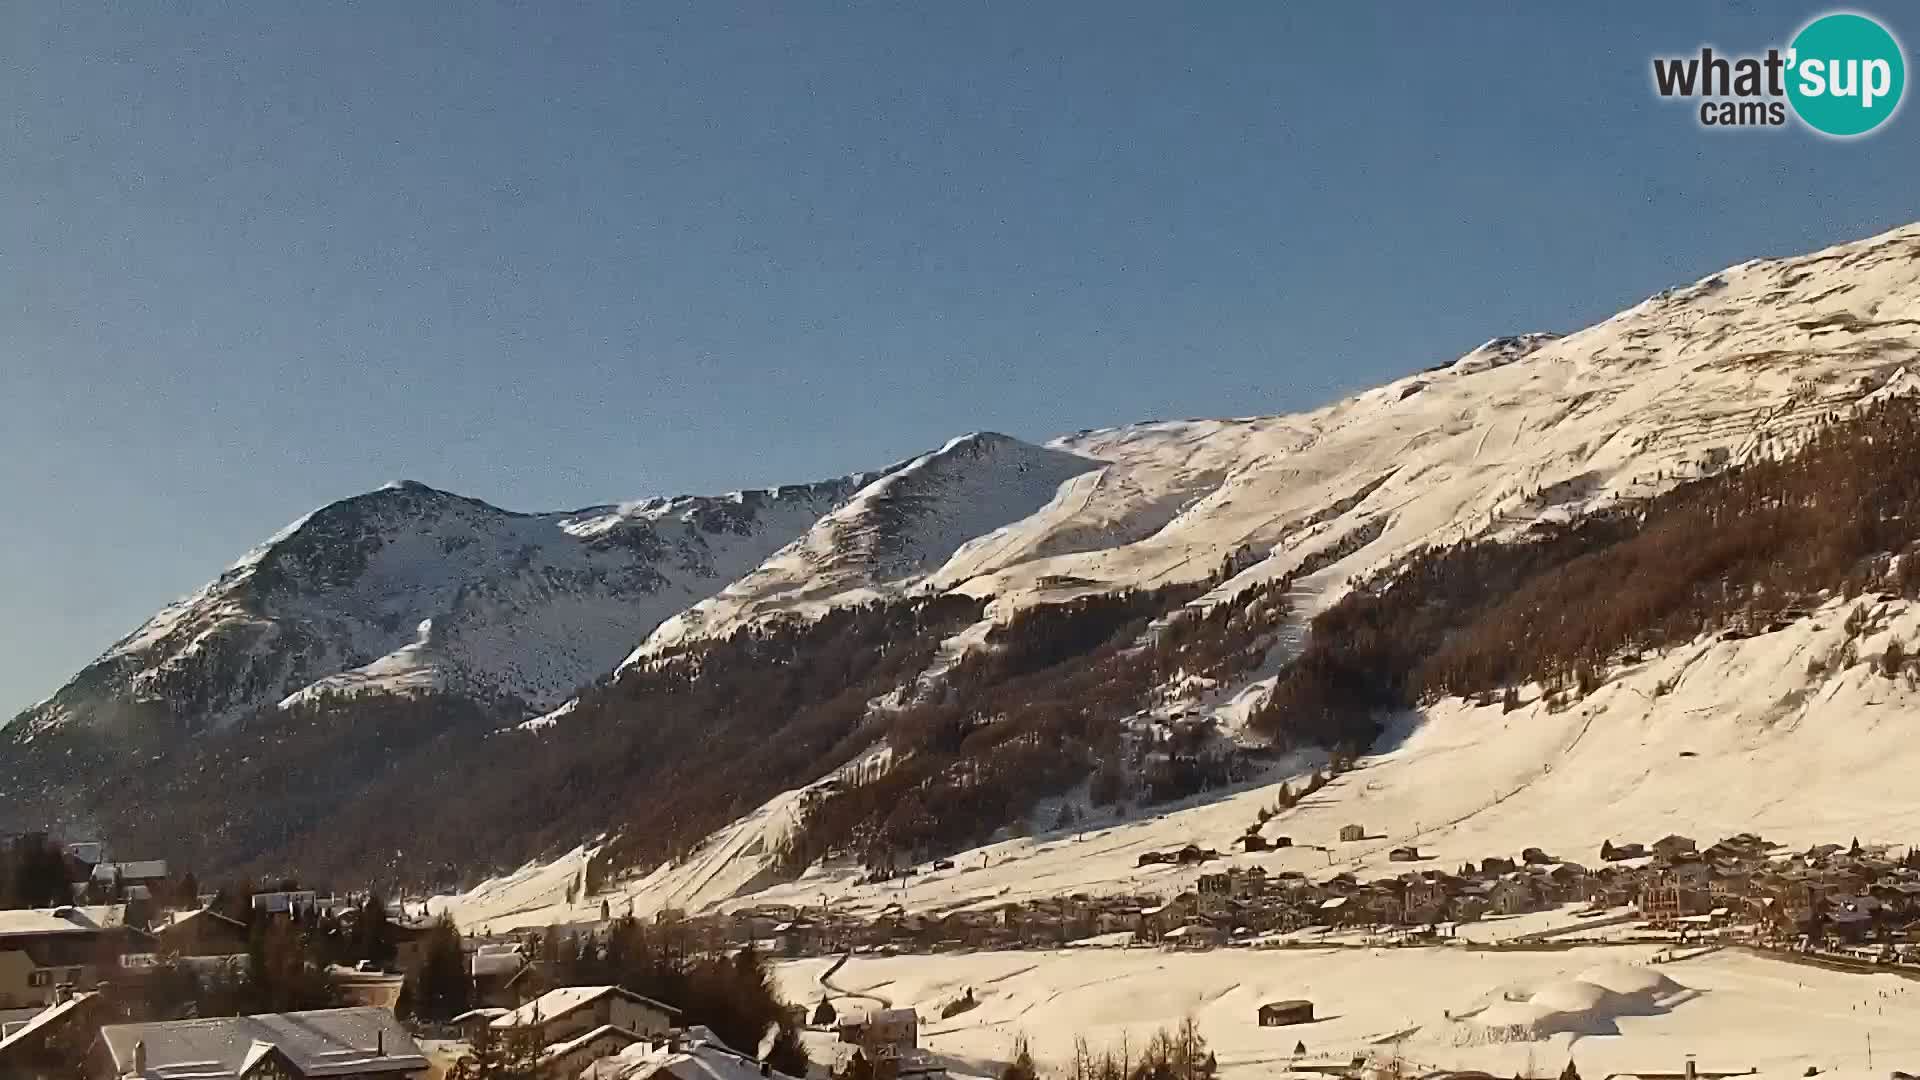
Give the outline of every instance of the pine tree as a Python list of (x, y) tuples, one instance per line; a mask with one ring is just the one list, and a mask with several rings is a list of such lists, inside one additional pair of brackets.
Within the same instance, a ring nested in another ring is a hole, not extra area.
[(392, 926), (385, 903), (378, 891), (368, 893), (356, 912), (353, 930), (353, 955), (355, 959), (371, 962), (378, 969), (385, 970), (392, 962), (397, 952)]
[(407, 974), (413, 993), (412, 1001), (415, 1015), (425, 1020), (445, 1021), (471, 1008), (473, 987), (462, 948), (459, 931), (449, 915), (443, 913), (431, 929), (426, 945), (416, 969)]

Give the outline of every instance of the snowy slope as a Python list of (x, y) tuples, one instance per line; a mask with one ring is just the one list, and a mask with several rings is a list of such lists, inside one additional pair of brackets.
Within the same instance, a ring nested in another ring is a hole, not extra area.
[[(1799, 258), (1750, 262), (1663, 293), (1579, 333), (1498, 338), (1455, 361), (1305, 414), (1281, 417), (1148, 423), (1074, 434), (1049, 445), (1093, 464), (1034, 488), (1027, 512), (948, 550), (941, 564), (893, 579), (890, 588), (995, 596), (994, 614), (1075, 591), (1198, 579), (1229, 554), (1251, 548), (1248, 568), (1218, 592), (1303, 569), (1292, 593), (1300, 621), (1343, 594), (1350, 580), (1419, 548), (1481, 534), (1511, 535), (1789, 447), (1815, 422), (1879, 395), (1914, 392), (1920, 305), (1920, 225)], [(1710, 835), (1766, 826), (1790, 839), (1831, 840), (1839, 831), (1896, 840), (1920, 825), (1920, 801), (1901, 796), (1898, 728), (1875, 721), (1881, 693), (1897, 714), (1914, 707), (1908, 690), (1865, 681), (1814, 685), (1803, 657), (1765, 654), (1793, 635), (1830, 634), (1838, 621), (1829, 613), (1820, 632), (1808, 625), (1748, 642), (1701, 644), (1723, 671), (1654, 702), (1653, 686), (1674, 672), (1625, 677), (1578, 708), (1609, 711), (1603, 724), (1580, 711), (1549, 716), (1535, 705), (1507, 717), (1452, 701), (1431, 711), (1407, 740), (1315, 801), (1290, 828), (1330, 837), (1349, 816), (1387, 830), (1392, 840), (1332, 858), (1369, 865), (1394, 844), (1415, 840), (1449, 858), (1508, 853), (1536, 843), (1586, 851), (1608, 834), (1627, 840), (1681, 825)], [(932, 905), (1146, 883), (1133, 867), (1139, 851), (1195, 839), (1225, 846), (1272, 796), (1259, 789), (1086, 837), (1084, 841), (1018, 840), (973, 854), (988, 865), (883, 888), (853, 886), (853, 873), (822, 872), (757, 896)], [(831, 579), (833, 548), (817, 530), (702, 608), (707, 624), (675, 619), (647, 647), (866, 592), (877, 575)], [(1296, 624), (1251, 683), (1201, 693), (1197, 708), (1235, 729), (1303, 636)], [(1683, 714), (1692, 756), (1645, 757)], [(642, 909), (670, 904), (655, 888), (627, 883), (618, 894)], [(1805, 730), (1777, 722), (1782, 703), (1811, 702)], [(672, 904), (725, 902), (724, 887), (677, 894)], [(1587, 784), (1540, 781), (1550, 765), (1565, 778), (1570, 759)], [(1324, 867), (1330, 856), (1308, 849), (1276, 857)], [(715, 882), (754, 879), (751, 858)]]
[(868, 479), (857, 478), (710, 498), (684, 497), (560, 513), (520, 514), (413, 483), (401, 483), (329, 505), (295, 522), (195, 594), (162, 611), (24, 717), (14, 730), (30, 734), (69, 719), (112, 721), (142, 703), (157, 703), (191, 727), (220, 726), (261, 705), (322, 693), (441, 688), (476, 694), (509, 694), (543, 706), (610, 670), (628, 648), (665, 618), (727, 583), (802, 532)]
[[(889, 530), (869, 524), (859, 500), (712, 600), (662, 626), (636, 656), (763, 618), (870, 598), (878, 592), (955, 590), (998, 598), (997, 613), (1089, 588), (1154, 585), (1200, 578), (1245, 546), (1261, 557), (1231, 588), (1294, 570), (1310, 557), (1315, 572), (1303, 587), (1308, 609), (1337, 597), (1348, 578), (1388, 563), (1417, 546), (1482, 534), (1513, 534), (1544, 518), (1566, 519), (1623, 497), (1644, 496), (1790, 442), (1811, 424), (1873, 392), (1912, 388), (1920, 320), (1919, 224), (1801, 257), (1752, 261), (1652, 297), (1604, 322), (1564, 337), (1535, 333), (1494, 339), (1461, 358), (1307, 413), (1227, 420), (1159, 421), (1074, 433), (1046, 446), (1089, 463), (1081, 467), (1040, 460), (1009, 489), (992, 467), (976, 487), (955, 486), (944, 501), (937, 540), (910, 543), (897, 559), (874, 559), (866, 541)], [(954, 454), (952, 445), (883, 481), (904, 485)], [(1012, 460), (1029, 461), (1037, 451), (1022, 446)]]
[(953, 439), (937, 450), (891, 468), (792, 543), (714, 597), (663, 624), (634, 654), (640, 658), (696, 636), (724, 636), (736, 627), (771, 614), (816, 611), (831, 605), (863, 602), (916, 584), (969, 545), (1052, 504), (1062, 484), (1095, 470), (1100, 463), (1075, 454), (1042, 448), (994, 433), (975, 433)]

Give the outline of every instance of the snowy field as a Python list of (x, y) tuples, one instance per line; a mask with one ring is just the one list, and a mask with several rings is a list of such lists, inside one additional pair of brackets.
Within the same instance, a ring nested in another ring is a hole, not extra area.
[[(832, 976), (835, 986), (920, 1012), (923, 1046), (982, 1072), (1009, 1056), (1016, 1038), (1025, 1037), (1044, 1066), (1065, 1064), (1079, 1035), (1097, 1051), (1127, 1041), (1136, 1050), (1159, 1028), (1192, 1016), (1229, 1078), (1281, 1074), (1294, 1059), (1296, 1041), (1306, 1045), (1304, 1061), (1345, 1061), (1357, 1054), (1401, 1058), (1416, 1070), (1471, 1067), (1499, 1075), (1556, 1075), (1571, 1059), (1586, 1078), (1633, 1072), (1679, 1072), (1690, 1054), (1703, 1072), (1758, 1070), (1762, 1076), (1800, 1077), (1810, 1065), (1826, 1073), (1879, 1076), (1920, 1065), (1920, 985), (1892, 975), (1853, 976), (1727, 950), (1651, 966), (1652, 947), (1593, 947), (1554, 952), (1492, 952), (1464, 949), (1223, 950), (1204, 954), (1149, 950), (1002, 952), (852, 960)], [(811, 1007), (823, 996), (818, 981), (832, 960), (791, 961), (776, 969), (782, 994)], [(1255, 1017), (1262, 1002), (1299, 998), (1312, 1000), (1317, 1020), (1300, 1026), (1261, 1028)], [(971, 988), (980, 1005), (948, 1020), (938, 1020), (941, 1008)], [(874, 1003), (852, 998), (837, 1007), (859, 1011)]]
[[(1796, 848), (1824, 842), (1909, 843), (1920, 834), (1920, 804), (1906, 756), (1920, 695), (1903, 681), (1886, 679), (1871, 661), (1892, 641), (1920, 639), (1920, 610), (1905, 602), (1867, 600), (1868, 628), (1853, 644), (1860, 660), (1844, 670), (1831, 660), (1843, 649), (1848, 604), (1831, 604), (1777, 632), (1739, 641), (1704, 640), (1612, 673), (1605, 687), (1560, 713), (1549, 712), (1533, 695), (1513, 714), (1452, 699), (1404, 722), (1354, 771), (1266, 823), (1264, 835), (1291, 837), (1294, 847), (1251, 855), (1238, 853), (1232, 843), (1272, 800), (1284, 768), (1262, 782), (1117, 819), (1097, 817), (1072, 831), (1009, 840), (957, 855), (953, 869), (880, 884), (860, 884), (852, 867), (818, 867), (795, 881), (772, 885), (759, 876), (799, 802), (788, 794), (724, 830), (690, 860), (614, 886), (606, 898), (615, 913), (776, 903), (872, 912), (897, 902), (910, 910), (937, 911), (1085, 892), (1171, 895), (1192, 887), (1199, 874), (1235, 865), (1297, 871), (1319, 880), (1343, 870), (1368, 878), (1517, 854), (1530, 845), (1592, 868), (1602, 839), (1648, 842), (1675, 831), (1703, 844), (1749, 829)], [(566, 904), (565, 891), (584, 866), (585, 850), (443, 900), (461, 923), (499, 929), (594, 918), (601, 896)], [(1223, 858), (1200, 867), (1137, 866), (1140, 854), (1190, 843), (1221, 850)], [(1387, 853), (1400, 845), (1417, 845), (1425, 860), (1392, 864)], [(1336, 836), (1347, 823), (1363, 825), (1370, 839), (1342, 844)], [(1812, 662), (1831, 663), (1834, 671), (1809, 679)]]

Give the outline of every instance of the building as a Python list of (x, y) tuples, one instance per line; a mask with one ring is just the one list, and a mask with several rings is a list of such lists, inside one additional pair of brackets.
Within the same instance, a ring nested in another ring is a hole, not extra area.
[(247, 953), (249, 946), (249, 928), (244, 924), (209, 907), (174, 914), (165, 924), (153, 932), (157, 952), (183, 957), (235, 956)]
[(416, 970), (423, 960), (435, 926), (433, 921), (408, 922), (397, 921), (390, 923), (390, 935), (396, 951), (391, 967), (395, 970), (404, 971)]
[(1364, 827), (1358, 824), (1347, 824), (1340, 828), (1338, 835), (1341, 842), (1356, 842), (1364, 840), (1366, 835)]
[(1258, 1008), (1258, 1022), (1261, 1027), (1286, 1026), (1312, 1022), (1314, 1018), (1312, 1002), (1307, 1000), (1288, 1000), (1263, 1004)]
[(611, 1026), (639, 1036), (664, 1034), (679, 1021), (680, 1012), (673, 1007), (615, 986), (577, 986), (553, 989), (495, 1020), (489, 1025), (497, 1031), (528, 1027), (537, 1028), (544, 1044), (562, 1043), (603, 1026)]
[(1642, 917), (1656, 925), (1672, 924), (1684, 914), (1683, 898), (1680, 888), (1671, 881), (1660, 881), (1646, 884), (1641, 890), (1638, 905)]
[(640, 1035), (613, 1025), (602, 1025), (566, 1041), (550, 1045), (542, 1052), (539, 1062), (543, 1075), (557, 1077), (575, 1077), (590, 1064), (619, 1053), (631, 1045), (651, 1043)]
[(101, 862), (93, 865), (89, 880), (89, 886), (99, 898), (126, 899), (150, 899), (154, 892), (166, 884), (169, 877), (168, 865), (163, 859), (127, 862)]
[(130, 933), (124, 924), (125, 905), (0, 910), (0, 1010), (54, 1005), (63, 987), (73, 991), (91, 990), (98, 985), (104, 971), (116, 965), (127, 949)]
[[(636, 1043), (611, 1056), (594, 1061), (579, 1074), (581, 1080), (790, 1080), (794, 1079), (728, 1047), (703, 1027), (692, 1027), (683, 1036), (656, 1041), (651, 1044)], [(899, 1075), (904, 1077), (908, 1074), (904, 1068)]]
[(31, 1018), (17, 1025), (10, 1025), (0, 1040), (0, 1076), (15, 1080), (31, 1078), (64, 1078), (72, 1075), (72, 1065), (84, 1058), (93, 1024), (97, 1022), (100, 1000), (97, 994), (80, 992), (38, 1012)]
[(419, 1080), (427, 1075), (430, 1064), (406, 1030), (388, 1011), (370, 1008), (349, 1008), (290, 1013), (103, 1026), (88, 1055), (89, 1074), (97, 1080), (164, 1080), (189, 1076), (197, 1080), (302, 1080), (321, 1077), (367, 1080)]
[(1392, 849), (1389, 854), (1389, 860), (1393, 862), (1421, 862), (1424, 858), (1416, 846), (1403, 846)]
[(253, 910), (267, 914), (311, 914), (318, 905), (317, 892), (310, 890), (255, 893), (250, 900)]
[(1652, 853), (1659, 858), (1671, 860), (1681, 856), (1695, 853), (1697, 848), (1694, 840), (1674, 833), (1657, 840), (1652, 846)]
[(838, 1029), (839, 1041), (859, 1046), (870, 1060), (898, 1058), (917, 1048), (918, 1014), (911, 1008), (878, 1009), (864, 1016), (842, 1017)]

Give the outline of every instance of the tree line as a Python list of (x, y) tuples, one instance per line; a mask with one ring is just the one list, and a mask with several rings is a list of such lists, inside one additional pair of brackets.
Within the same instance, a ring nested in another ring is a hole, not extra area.
[[(1778, 625), (1835, 595), (1852, 598), (1873, 591), (1920, 597), (1920, 404), (1899, 397), (1821, 426), (1795, 454), (1756, 460), (1566, 524), (1538, 523), (1521, 539), (1484, 539), (1422, 550), (1360, 586), (1315, 619), (1307, 649), (1286, 672), (1252, 723), (1280, 745), (1312, 744), (1363, 750), (1377, 736), (1382, 712), (1412, 708), (1448, 695), (1517, 700), (1514, 688), (1536, 682), (1557, 699), (1594, 690), (1608, 665), (1715, 633), (1746, 635)], [(1904, 670), (1907, 656), (1899, 651), (1892, 664)]]

